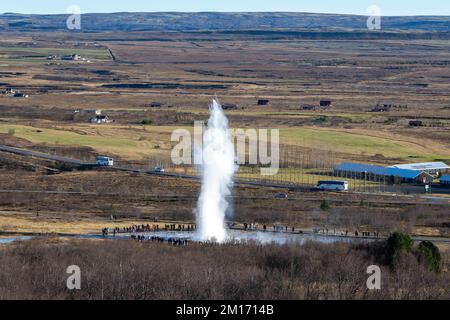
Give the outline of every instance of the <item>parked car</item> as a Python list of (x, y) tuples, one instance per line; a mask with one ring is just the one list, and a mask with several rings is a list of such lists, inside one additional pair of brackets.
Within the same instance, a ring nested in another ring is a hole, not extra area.
[(114, 159), (106, 156), (98, 156), (96, 159), (96, 164), (99, 166), (113, 166), (114, 164)]

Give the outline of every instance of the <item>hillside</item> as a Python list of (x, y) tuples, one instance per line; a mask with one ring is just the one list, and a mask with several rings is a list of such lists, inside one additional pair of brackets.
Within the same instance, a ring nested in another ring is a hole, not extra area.
[[(366, 23), (367, 17), (354, 15), (299, 13), (231, 13), (203, 12), (201, 13), (122, 13), (100, 14), (83, 14), (82, 19), (82, 30), (86, 32), (127, 31), (160, 31), (164, 30), (181, 31), (216, 30), (229, 30), (233, 31), (244, 30), (337, 30), (363, 30), (367, 28)], [(66, 20), (69, 15), (30, 15), (10, 13), (0, 14), (0, 31), (60, 31), (66, 29)], [(390, 31), (398, 30), (403, 31), (417, 30), (422, 31), (435, 31), (446, 32), (450, 31), (450, 16), (411, 16), (407, 17), (382, 17), (382, 29)]]

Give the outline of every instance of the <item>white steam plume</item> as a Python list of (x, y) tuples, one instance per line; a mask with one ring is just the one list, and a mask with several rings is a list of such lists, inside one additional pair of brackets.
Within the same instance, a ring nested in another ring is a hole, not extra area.
[(204, 133), (203, 138), (203, 161), (201, 166), (202, 178), (202, 186), (197, 208), (197, 238), (201, 241), (208, 241), (225, 242), (228, 236), (225, 221), (225, 214), (228, 207), (227, 196), (231, 195), (231, 190), (233, 183), (233, 177), (236, 171), (234, 146), (228, 128), (228, 121), (219, 103), (214, 99), (210, 107), (210, 117), (208, 121), (208, 127)]

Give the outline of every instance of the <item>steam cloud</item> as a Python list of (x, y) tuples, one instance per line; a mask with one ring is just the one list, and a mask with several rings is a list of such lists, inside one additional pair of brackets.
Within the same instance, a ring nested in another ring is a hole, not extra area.
[(228, 207), (227, 196), (231, 195), (231, 190), (233, 183), (233, 177), (237, 169), (235, 162), (235, 153), (228, 126), (228, 120), (225, 115), (220, 104), (214, 99), (210, 107), (210, 117), (208, 121), (208, 127), (203, 136), (203, 151), (202, 149), (203, 160), (201, 165), (202, 179), (202, 185), (197, 207), (197, 238), (201, 241), (212, 241), (221, 243), (227, 240), (228, 236), (225, 224), (225, 214)]

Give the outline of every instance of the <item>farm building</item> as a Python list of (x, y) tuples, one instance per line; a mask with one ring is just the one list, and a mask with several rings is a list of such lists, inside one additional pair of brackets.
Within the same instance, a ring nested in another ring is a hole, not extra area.
[(301, 107), (303, 108), (301, 109), (305, 110), (309, 110), (313, 111), (322, 109), (322, 107), (315, 105), (305, 105)]
[(328, 100), (321, 100), (320, 103), (320, 107), (328, 107), (332, 105), (332, 101)]
[(163, 106), (163, 103), (159, 102), (152, 102), (146, 105), (146, 106), (154, 108), (158, 108)]
[(432, 182), (434, 178), (428, 173), (424, 171), (381, 166), (365, 164), (343, 162), (334, 169), (334, 175), (340, 176), (351, 177), (357, 179), (361, 179), (377, 181), (382, 180), (388, 180), (392, 182), (399, 181), (397, 182), (416, 183), (428, 183)]
[(96, 115), (95, 117), (91, 119), (91, 123), (101, 124), (104, 123), (108, 123), (113, 122), (107, 117), (109, 116), (103, 115)]
[(391, 110), (392, 106), (392, 104), (390, 103), (386, 103), (382, 104), (378, 104), (373, 108), (372, 108), (371, 112), (387, 112)]
[(450, 175), (445, 175), (440, 178), (440, 183), (441, 185), (450, 187)]
[(68, 55), (64, 56), (61, 58), (62, 60), (71, 61), (77, 61), (81, 60), (81, 56), (77, 54), (71, 54), (73, 55)]
[(12, 95), (16, 94), (16, 92), (20, 91), (13, 88), (9, 88), (9, 87), (1, 91), (2, 94), (8, 95)]
[(17, 97), (15, 98), (19, 97), (21, 98), (23, 97), (28, 98), (28, 95), (26, 95), (19, 90), (18, 90), (14, 93), (13, 97)]
[(417, 120), (411, 120), (413, 121), (409, 121), (409, 126), (414, 127), (422, 127), (424, 126), (423, 121)]
[(403, 164), (399, 164), (391, 166), (390, 167), (392, 168), (403, 169), (419, 171), (427, 172), (427, 173), (432, 175), (436, 175), (440, 173), (448, 173), (450, 169), (448, 165), (443, 162), (428, 162), (424, 163), (419, 163)]
[(222, 105), (222, 109), (225, 110), (235, 110), (239, 108), (239, 106), (235, 104), (227, 103), (223, 104)]

